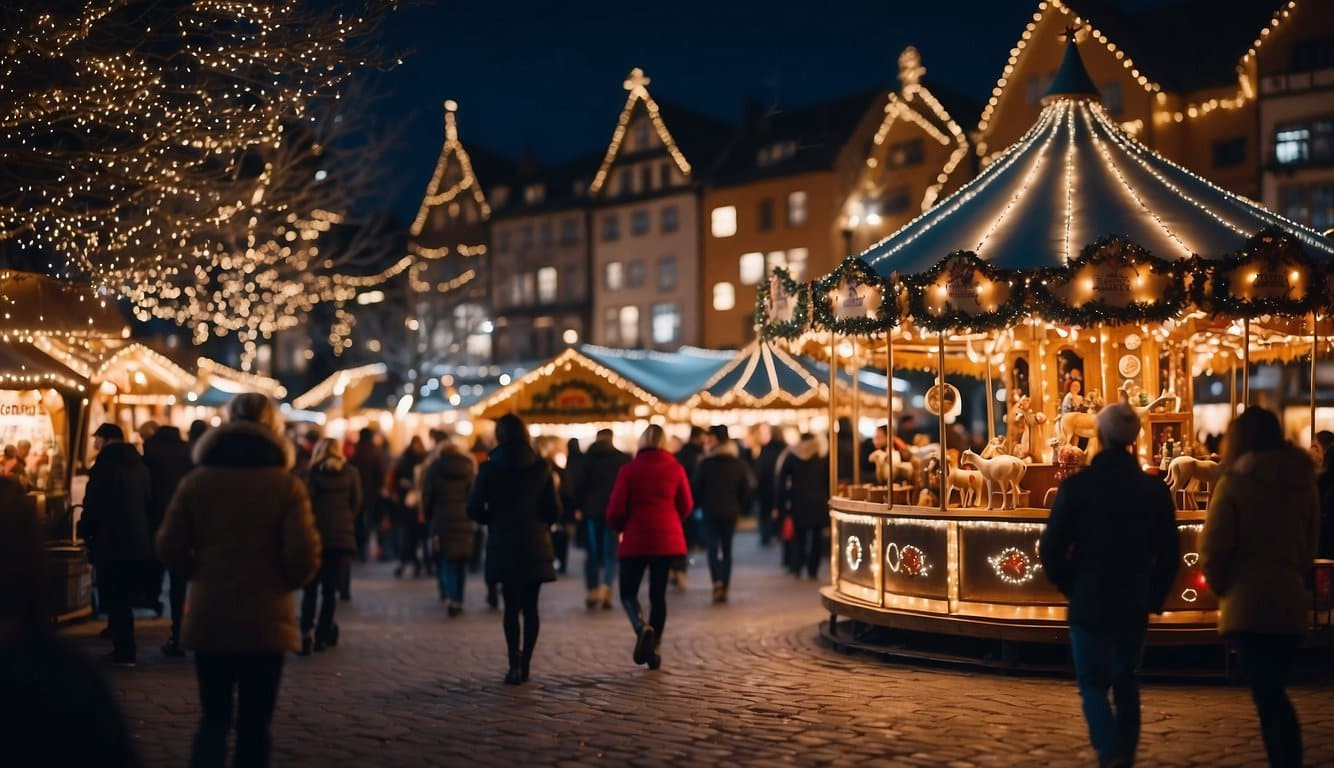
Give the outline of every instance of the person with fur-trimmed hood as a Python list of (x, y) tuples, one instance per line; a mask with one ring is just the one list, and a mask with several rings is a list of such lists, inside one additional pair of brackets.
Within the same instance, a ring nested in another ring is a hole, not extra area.
[(829, 474), (826, 444), (815, 434), (803, 433), (781, 465), (776, 483), (776, 492), (780, 514), (791, 519), (793, 534), (786, 564), (792, 576), (800, 577), (804, 566), (810, 579), (816, 579), (826, 551), (822, 545), (823, 531), (828, 525)]
[[(197, 467), (179, 484), (156, 539), (158, 552), (168, 569), (190, 576), (182, 637), (183, 648), (195, 651), (202, 717), (194, 742), (192, 765), (220, 765), (225, 759), (227, 735), (235, 720), (237, 765), (268, 764), (271, 722), (286, 653), (300, 650), (293, 594), (319, 571), (321, 546), (305, 484), (289, 470), (294, 460), (292, 447), (283, 437), (278, 410), (270, 399), (254, 392), (234, 396), (227, 408), (227, 422), (203, 434), (193, 452)], [(239, 686), (235, 718), (232, 702)]]
[(732, 565), (732, 540), (740, 513), (748, 507), (755, 488), (754, 477), (746, 463), (741, 459), (738, 446), (731, 440), (726, 426), (718, 425), (711, 428), (706, 439), (707, 452), (696, 468), (691, 481), (692, 498), (702, 513), (705, 527), (709, 569), (713, 584), (713, 601), (720, 604), (727, 601)]
[[(322, 543), (321, 566), (317, 577), (304, 587), (301, 605), (300, 626), (302, 638), (301, 655), (307, 655), (313, 650), (318, 652), (337, 645), (338, 627), (334, 620), (338, 590), (343, 582), (343, 574), (356, 550), (355, 521), (361, 510), (362, 496), (359, 473), (344, 457), (339, 441), (331, 438), (321, 438), (313, 444), (307, 470), (303, 475), (311, 501), (316, 526)], [(321, 600), (316, 624), (316, 598)]]

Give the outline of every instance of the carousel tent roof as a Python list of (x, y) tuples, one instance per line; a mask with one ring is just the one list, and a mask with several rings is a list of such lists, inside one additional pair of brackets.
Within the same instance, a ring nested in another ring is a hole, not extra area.
[(12, 270), (0, 270), (0, 335), (29, 337), (41, 335), (121, 338), (129, 335), (129, 327), (114, 300), (97, 296), (90, 286), (58, 280), (42, 274)]
[(1027, 270), (1063, 266), (1078, 256), (1085, 246), (1107, 235), (1121, 235), (1163, 259), (1176, 260), (1196, 255), (1214, 259), (1241, 251), (1248, 238), (1270, 225), (1292, 232), (1315, 261), (1334, 262), (1334, 242), (1228, 191), (1163, 158), (1126, 133), (1087, 90), (1090, 82), (1073, 40), (1036, 124), (1016, 143), (995, 158), (977, 178), (860, 256), (880, 273), (920, 274), (954, 251), (971, 251), (998, 268)]
[[(763, 341), (756, 341), (747, 346), (712, 377), (691, 401), (690, 405), (702, 405), (714, 408), (795, 408), (820, 407), (827, 403), (828, 366), (805, 357), (791, 355)], [(866, 397), (881, 398), (885, 397), (887, 380), (884, 375), (864, 371), (859, 377), (859, 387)], [(851, 389), (851, 374), (840, 370), (838, 377), (841, 387)]]
[(580, 353), (640, 387), (660, 400), (670, 403), (682, 403), (701, 390), (709, 380), (735, 356), (735, 351), (714, 351), (685, 346), (675, 352), (657, 352), (637, 350), (624, 350), (585, 344), (578, 347)]

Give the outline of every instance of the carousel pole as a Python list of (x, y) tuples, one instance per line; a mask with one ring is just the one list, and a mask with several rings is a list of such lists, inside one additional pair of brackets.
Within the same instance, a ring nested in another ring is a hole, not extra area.
[(989, 332), (988, 337), (989, 344), (984, 347), (985, 381), (987, 428), (987, 439), (989, 444), (995, 437), (995, 420), (993, 382), (991, 363), (991, 357), (997, 345), (991, 340), (991, 336)]
[(834, 332), (829, 329), (829, 367), (830, 375), (828, 401), (828, 428), (829, 440), (828, 444), (829, 474), (829, 488), (832, 495), (837, 495), (838, 486), (837, 441), (836, 425), (837, 415), (836, 395), (837, 387), (837, 363)]
[(1238, 399), (1237, 395), (1236, 376), (1236, 357), (1229, 349), (1228, 356), (1230, 364), (1229, 371), (1229, 400), (1230, 410), (1229, 421), (1236, 417)]
[(852, 458), (853, 462), (853, 485), (861, 485), (860, 428), (860, 385), (859, 381), (860, 367), (859, 352), (860, 352), (858, 339), (854, 336), (852, 340), (852, 364), (851, 368), (852, 378), (852, 427), (854, 454)]
[(1242, 389), (1242, 404), (1243, 410), (1249, 408), (1250, 402), (1250, 325), (1249, 318), (1244, 318), (1243, 323), (1243, 366)]
[(886, 329), (886, 368), (887, 390), (886, 394), (887, 428), (887, 450), (891, 453), (887, 459), (890, 463), (890, 469), (888, 483), (887, 504), (888, 508), (893, 509), (893, 489), (894, 481), (892, 468), (893, 464), (894, 442), (895, 431), (893, 401), (893, 373), (894, 367), (893, 356), (892, 329)]
[(1310, 368), (1310, 390), (1309, 395), (1310, 417), (1310, 437), (1312, 447), (1316, 442), (1316, 410), (1317, 404), (1316, 389), (1317, 367), (1317, 352), (1319, 340), (1318, 327), (1318, 313), (1313, 309), (1312, 314), (1312, 344)]
[(946, 430), (945, 415), (947, 411), (945, 404), (945, 350), (944, 329), (938, 335), (938, 380), (937, 385), (939, 417), (939, 470), (940, 480), (938, 488), (940, 510), (945, 510), (947, 505), (946, 492), (947, 487), (948, 467), (946, 448)]

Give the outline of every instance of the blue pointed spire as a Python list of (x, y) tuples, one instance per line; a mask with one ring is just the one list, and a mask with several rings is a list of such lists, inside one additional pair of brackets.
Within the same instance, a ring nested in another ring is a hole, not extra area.
[(1059, 68), (1042, 100), (1044, 104), (1056, 98), (1082, 98), (1099, 100), (1100, 92), (1090, 77), (1079, 53), (1076, 41), (1076, 28), (1068, 26), (1063, 35), (1066, 40), (1066, 50)]

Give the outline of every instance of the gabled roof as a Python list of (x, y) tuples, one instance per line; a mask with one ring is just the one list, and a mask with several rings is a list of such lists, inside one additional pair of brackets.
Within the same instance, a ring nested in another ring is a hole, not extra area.
[[(421, 235), (431, 209), (468, 197), (472, 198), (478, 206), (483, 220), (490, 216), (490, 207), (486, 198), (471, 155), (460, 140), (456, 120), (457, 103), (448, 99), (445, 103), (445, 140), (431, 179), (410, 229), (410, 233), (413, 238)], [(499, 155), (482, 150), (477, 150), (478, 161), (498, 175), (503, 174), (510, 162)], [(458, 168), (461, 172), (460, 179), (455, 183), (445, 188), (445, 179), (451, 168)]]
[[(884, 102), (884, 89), (874, 89), (851, 94), (794, 109), (773, 108), (747, 119), (736, 141), (730, 146), (713, 175), (713, 182), (719, 186), (765, 178), (770, 178), (833, 168), (839, 154), (870, 110)], [(758, 156), (771, 147), (789, 142), (795, 145), (791, 153), (785, 153), (773, 162), (761, 163)]]
[(649, 92), (647, 87), (651, 80), (640, 68), (633, 68), (622, 85), (628, 94), (610, 142), (589, 188), (589, 196), (597, 196), (605, 183), (608, 174), (619, 153), (624, 137), (637, 108), (643, 106), (666, 151), (682, 174), (690, 178), (696, 170), (694, 162), (707, 169), (713, 163), (730, 136), (730, 128), (724, 124), (680, 105), (656, 101)]
[(684, 402), (703, 387), (710, 378), (733, 358), (734, 352), (708, 350), (685, 346), (674, 352), (660, 352), (618, 349), (586, 344), (578, 348), (582, 354), (638, 385), (660, 400), (675, 404)]

